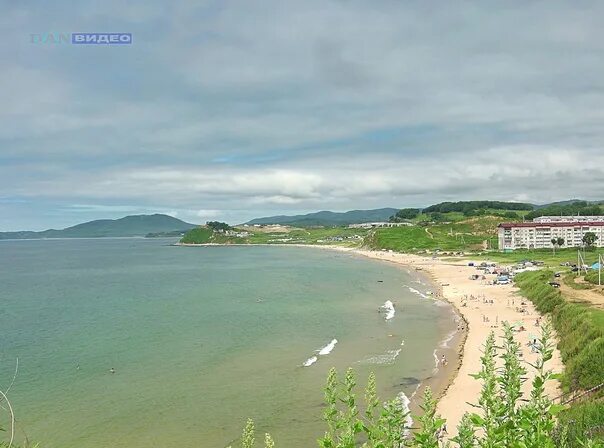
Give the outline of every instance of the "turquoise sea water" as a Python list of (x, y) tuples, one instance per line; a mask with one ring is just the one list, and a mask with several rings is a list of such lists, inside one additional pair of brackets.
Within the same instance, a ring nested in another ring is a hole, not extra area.
[[(149, 447), (225, 447), (238, 437), (247, 417), (253, 417), (259, 431), (270, 431), (281, 446), (292, 448), (317, 446), (315, 440), (322, 435), (322, 389), (329, 367), (355, 367), (363, 384), (370, 370), (376, 372), (382, 398), (391, 398), (402, 391), (411, 396), (419, 381), (429, 377), (434, 367), (434, 350), (453, 326), (450, 308), (410, 291), (409, 286), (424, 293), (431, 287), (395, 266), (342, 253), (308, 248), (276, 247), (173, 247), (169, 239), (107, 239), (87, 240), (0, 241), (0, 388), (10, 384), (18, 357), (19, 371), (10, 395), (18, 419), (18, 432), (50, 448)], [(338, 341), (333, 350), (308, 368), (300, 366), (334, 338)], [(388, 321), (376, 310), (388, 299), (396, 304), (395, 318)], [(4, 414), (0, 423), (5, 428), (7, 419)]]

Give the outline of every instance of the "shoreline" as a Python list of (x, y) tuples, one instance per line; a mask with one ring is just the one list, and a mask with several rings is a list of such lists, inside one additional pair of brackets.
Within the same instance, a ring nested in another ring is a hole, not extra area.
[[(191, 247), (252, 247), (256, 246), (269, 247), (290, 247), (320, 249), (330, 251), (336, 251), (395, 265), (396, 267), (407, 271), (409, 275), (420, 278), (428, 289), (432, 291), (432, 295), (426, 300), (437, 300), (442, 301), (451, 307), (451, 311), (457, 323), (462, 323), (463, 330), (458, 329), (447, 333), (443, 331), (443, 338), (434, 349), (435, 364), (431, 373), (419, 382), (415, 390), (408, 396), (410, 413), (414, 416), (421, 412), (420, 405), (424, 388), (429, 386), (437, 400), (443, 398), (457, 375), (461, 366), (463, 358), (463, 348), (467, 339), (468, 326), (464, 317), (455, 304), (443, 298), (441, 285), (436, 278), (428, 272), (414, 269), (412, 265), (383, 259), (371, 251), (364, 251), (354, 247), (327, 245), (290, 244), (250, 244), (240, 243), (228, 244), (206, 243), (202, 244), (180, 243), (175, 243), (174, 246)], [(448, 362), (446, 366), (441, 365), (438, 361), (444, 354)]]
[[(438, 298), (447, 301), (464, 320), (465, 324), (464, 338), (460, 346), (457, 369), (450, 375), (450, 379), (438, 397), (437, 413), (447, 419), (448, 439), (457, 435), (457, 426), (465, 412), (475, 412), (475, 408), (468, 402), (477, 403), (481, 388), (481, 383), (470, 376), (480, 371), (481, 348), (490, 332), (494, 331), (497, 338), (503, 335), (502, 323), (506, 321), (510, 323), (522, 322), (526, 331), (516, 332), (524, 363), (534, 362), (537, 355), (532, 353), (526, 342), (534, 336), (539, 338), (540, 332), (534, 325), (536, 318), (545, 319), (541, 314), (537, 312), (531, 302), (518, 296), (518, 289), (512, 285), (493, 285), (488, 282), (496, 275), (486, 275), (488, 281), (472, 280), (468, 277), (477, 271), (468, 265), (471, 259), (453, 263), (421, 256), (391, 252), (372, 251), (361, 249), (353, 249), (349, 251), (372, 258), (386, 261), (427, 273), (437, 286), (439, 291)], [(559, 351), (555, 347), (552, 360), (548, 362), (548, 368), (555, 372), (562, 372), (563, 366)], [(552, 381), (545, 386), (546, 394), (552, 398), (560, 394), (559, 381)], [(531, 381), (534, 375), (531, 366), (527, 366), (526, 380), (522, 389), (524, 397), (530, 393)]]
[[(442, 353), (448, 349), (449, 368), (438, 365), (434, 374), (423, 380), (412, 395), (410, 408), (416, 412), (420, 403), (414, 398), (426, 386), (430, 386), (438, 400), (437, 413), (447, 420), (447, 440), (457, 435), (457, 426), (465, 412), (476, 412), (470, 402), (477, 403), (481, 389), (481, 383), (470, 376), (480, 371), (481, 348), (490, 332), (494, 331), (497, 338), (503, 335), (502, 324), (505, 320), (511, 324), (522, 323), (526, 331), (516, 332), (524, 363), (535, 362), (536, 356), (527, 345), (528, 340), (540, 335), (539, 329), (534, 325), (536, 319), (546, 319), (537, 312), (531, 302), (518, 296), (518, 289), (512, 285), (492, 285), (489, 281), (496, 276), (488, 273), (485, 280), (470, 280), (470, 276), (477, 273), (475, 267), (468, 266), (471, 258), (458, 262), (447, 262), (441, 259), (403, 253), (371, 250), (354, 247), (300, 244), (261, 244), (261, 246), (300, 247), (339, 251), (395, 264), (403, 269), (414, 270), (418, 273), (424, 273), (435, 288), (433, 299), (444, 301), (452, 306), (454, 313), (463, 320), (462, 329), (455, 332), (450, 347), (435, 349)], [(553, 356), (547, 367), (554, 372), (560, 372), (564, 368), (558, 349), (554, 348)], [(552, 381), (546, 385), (546, 394), (552, 398), (560, 394), (559, 381)], [(533, 371), (528, 365), (526, 379), (522, 389), (525, 396), (530, 392)], [(176, 243), (175, 246), (259, 246), (255, 244), (190, 244)], [(453, 352), (455, 357), (449, 358)], [(554, 347), (556, 342), (554, 333)]]

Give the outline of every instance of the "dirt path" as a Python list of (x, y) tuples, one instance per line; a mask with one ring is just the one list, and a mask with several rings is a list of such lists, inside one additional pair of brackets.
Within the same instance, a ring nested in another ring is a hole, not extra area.
[[(560, 289), (563, 294), (570, 299), (583, 302), (587, 302), (598, 308), (604, 309), (604, 287), (595, 286), (591, 289), (574, 289), (561, 282)], [(583, 282), (576, 282), (579, 283), (585, 283)]]

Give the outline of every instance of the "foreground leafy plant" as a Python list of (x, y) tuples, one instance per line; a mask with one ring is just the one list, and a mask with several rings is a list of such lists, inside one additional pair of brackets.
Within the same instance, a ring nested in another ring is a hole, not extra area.
[[(448, 441), (443, 440), (446, 432), (446, 421), (436, 414), (436, 402), (429, 387), (424, 390), (421, 416), (417, 417), (419, 425), (410, 436), (410, 418), (399, 398), (381, 404), (376, 392), (375, 376), (370, 374), (365, 392), (365, 409), (363, 413), (359, 412), (355, 393), (356, 381), (353, 369), (348, 369), (341, 383), (334, 368), (330, 370), (324, 392), (326, 405), (323, 415), (328, 429), (318, 443), (321, 448), (399, 448), (405, 447), (432, 448), (564, 448), (577, 445), (592, 448), (603, 448), (602, 443), (592, 440), (581, 441), (571, 440), (572, 444), (554, 442), (555, 416), (563, 407), (554, 405), (545, 393), (545, 385), (554, 375), (544, 367), (552, 357), (551, 330), (549, 325), (543, 326), (538, 348), (539, 357), (534, 364), (526, 363), (535, 370), (530, 396), (523, 398), (522, 387), (527, 372), (521, 359), (520, 345), (514, 338), (513, 329), (505, 323), (501, 346), (497, 347), (494, 333), (489, 334), (484, 346), (481, 371), (473, 376), (482, 382), (482, 390), (474, 413), (464, 415), (457, 429), (457, 435)], [(242, 448), (252, 448), (254, 443), (253, 423), (249, 420), (242, 438)], [(273, 448), (274, 444), (267, 433), (265, 440), (265, 447)]]

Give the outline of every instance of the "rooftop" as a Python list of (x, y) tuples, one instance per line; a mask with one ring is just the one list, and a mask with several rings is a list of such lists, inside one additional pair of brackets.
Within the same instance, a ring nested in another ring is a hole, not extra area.
[(536, 227), (540, 228), (557, 227), (584, 227), (593, 226), (600, 227), (604, 226), (604, 221), (588, 221), (586, 222), (526, 222), (502, 223), (497, 226), (500, 227), (506, 228), (523, 227)]

